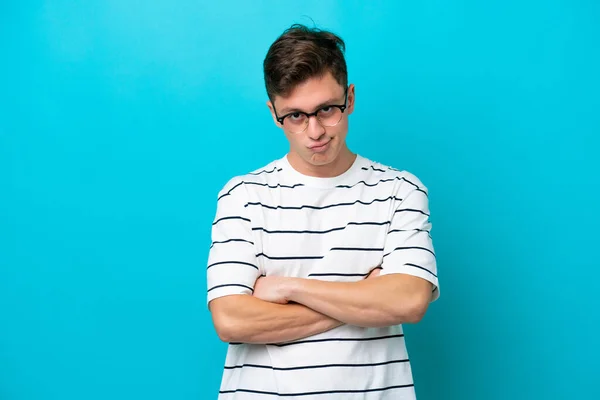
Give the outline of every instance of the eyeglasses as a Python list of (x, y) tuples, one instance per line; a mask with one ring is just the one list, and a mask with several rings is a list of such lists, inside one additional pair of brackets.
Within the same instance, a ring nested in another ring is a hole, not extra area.
[(308, 113), (301, 111), (295, 111), (280, 117), (278, 115), (274, 107), (274, 109), (277, 121), (288, 131), (292, 133), (297, 134), (304, 132), (307, 128), (309, 124), (310, 117), (315, 116), (320, 124), (325, 127), (332, 127), (338, 124), (341, 120), (344, 112), (347, 107), (347, 94), (348, 90), (346, 88), (345, 93), (344, 105), (327, 105), (320, 108), (312, 113)]

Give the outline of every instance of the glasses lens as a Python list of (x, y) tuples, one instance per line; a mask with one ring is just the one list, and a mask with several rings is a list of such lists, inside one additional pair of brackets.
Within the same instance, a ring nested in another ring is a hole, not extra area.
[(337, 125), (340, 121), (342, 117), (342, 112), (340, 108), (336, 107), (325, 107), (320, 109), (317, 115), (319, 120), (323, 126), (329, 126), (329, 127)]
[(301, 113), (295, 113), (286, 117), (283, 122), (284, 128), (290, 132), (295, 133), (299, 133), (305, 130), (308, 124), (308, 120), (307, 116)]

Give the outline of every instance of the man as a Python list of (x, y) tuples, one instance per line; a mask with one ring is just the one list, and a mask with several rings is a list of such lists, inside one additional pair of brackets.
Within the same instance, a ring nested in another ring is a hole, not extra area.
[(207, 270), (208, 301), (215, 328), (220, 338), (229, 344), (219, 399), (265, 399), (278, 397), (305, 399), (415, 399), (415, 392), (401, 324), (419, 322), (430, 303), (439, 297), (436, 261), (431, 241), (427, 189), (414, 175), (379, 164), (350, 151), (345, 141), (355, 102), (355, 87), (348, 84), (343, 40), (331, 33), (294, 24), (272, 44), (264, 61), (264, 72), (270, 112), (290, 143), (289, 152), (283, 157), (251, 173), (231, 179), (219, 194)]

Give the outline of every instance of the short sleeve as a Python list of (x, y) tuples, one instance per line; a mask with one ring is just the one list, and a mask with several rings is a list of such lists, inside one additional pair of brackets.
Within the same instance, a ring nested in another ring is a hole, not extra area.
[(248, 216), (246, 204), (246, 188), (241, 180), (233, 179), (221, 191), (218, 198), (216, 214), (212, 224), (211, 237), (212, 241), (209, 252), (207, 271), (207, 303), (216, 298), (229, 295), (242, 294), (251, 295), (256, 281), (260, 275), (252, 234), (251, 220)]
[(397, 203), (393, 213), (390, 226), (385, 243), (381, 274), (401, 273), (415, 276), (425, 279), (433, 284), (432, 302), (439, 298), (439, 285), (437, 273), (437, 266), (435, 252), (432, 240), (431, 231), (428, 190), (414, 175), (408, 174), (400, 185), (396, 196), (401, 199)]

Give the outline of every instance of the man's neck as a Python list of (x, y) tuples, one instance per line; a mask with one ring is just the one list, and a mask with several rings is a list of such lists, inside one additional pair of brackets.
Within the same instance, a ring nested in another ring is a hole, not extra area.
[(288, 161), (293, 168), (300, 173), (308, 176), (326, 178), (336, 177), (347, 171), (353, 164), (356, 159), (357, 155), (353, 153), (346, 147), (345, 147), (334, 161), (328, 164), (322, 165), (314, 165), (306, 162), (295, 155), (289, 154), (287, 156)]

